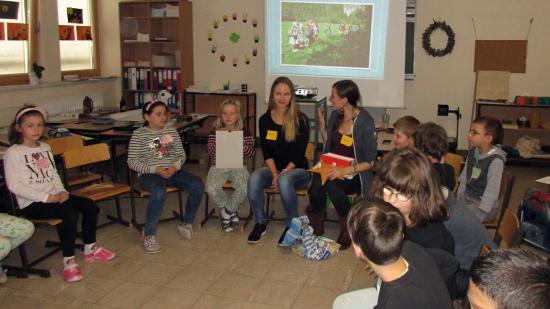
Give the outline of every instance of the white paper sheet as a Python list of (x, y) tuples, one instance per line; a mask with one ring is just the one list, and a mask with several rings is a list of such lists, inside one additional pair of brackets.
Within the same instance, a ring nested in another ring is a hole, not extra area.
[(216, 131), (216, 168), (239, 168), (243, 166), (243, 131)]

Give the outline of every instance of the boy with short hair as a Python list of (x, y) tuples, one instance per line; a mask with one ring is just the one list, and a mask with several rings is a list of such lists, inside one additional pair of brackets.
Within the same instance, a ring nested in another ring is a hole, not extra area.
[(416, 130), (413, 136), (414, 138), (415, 147), (422, 152), (427, 155), (438, 174), (442, 185), (452, 191), (454, 188), (456, 183), (455, 174), (453, 167), (443, 161), (443, 157), (447, 152), (448, 147), (447, 134), (446, 130), (442, 127), (432, 122), (428, 122), (420, 125)]
[(414, 148), (414, 140), (413, 135), (416, 130), (420, 124), (419, 120), (412, 116), (405, 116), (400, 118), (393, 124), (394, 130), (394, 134), (393, 141), (396, 149), (401, 149), (406, 147), (413, 146)]
[(372, 307), (379, 308), (452, 308), (450, 297), (438, 267), (430, 255), (421, 246), (409, 241), (403, 241), (405, 223), (400, 211), (381, 199), (370, 198), (363, 200), (352, 209), (348, 216), (348, 228), (356, 256), (365, 261), (381, 280), (381, 284), (377, 295), (373, 288), (347, 293), (339, 296), (333, 304), (333, 308), (348, 308), (355, 305), (366, 308)]
[(472, 264), (468, 293), (468, 298), (472, 309), (506, 309), (533, 308), (548, 308), (550, 304), (550, 266), (540, 258), (519, 248), (503, 250), (495, 250), (486, 255), (476, 258)]
[(467, 156), (465, 166), (458, 180), (460, 184), (457, 195), (459, 200), (472, 210), (478, 219), (482, 222), (492, 219), (496, 214), (502, 176), (506, 159), (506, 153), (495, 145), (500, 143), (502, 135), (502, 124), (496, 119), (489, 117), (479, 117), (472, 122), (468, 136), (468, 141), (471, 148)]

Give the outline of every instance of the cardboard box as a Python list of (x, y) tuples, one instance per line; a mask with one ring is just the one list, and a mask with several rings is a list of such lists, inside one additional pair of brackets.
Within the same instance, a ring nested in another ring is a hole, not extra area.
[(355, 160), (356, 159), (344, 156), (343, 156), (329, 152), (328, 153), (322, 154), (321, 153), (320, 160), (327, 164), (328, 164), (335, 166), (339, 166), (343, 167), (347, 166), (351, 166)]

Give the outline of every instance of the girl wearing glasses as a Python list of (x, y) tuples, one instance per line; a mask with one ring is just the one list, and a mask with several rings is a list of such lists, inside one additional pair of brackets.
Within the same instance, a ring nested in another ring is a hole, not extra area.
[(439, 179), (428, 158), (418, 150), (411, 148), (399, 149), (386, 154), (372, 185), (371, 191), (374, 196), (384, 199), (398, 209), (404, 217), (406, 226), (405, 233), (405, 239), (415, 242), (426, 248), (439, 248), (454, 255), (454, 239), (443, 223), (448, 217), (448, 209), (446, 201), (442, 193)]

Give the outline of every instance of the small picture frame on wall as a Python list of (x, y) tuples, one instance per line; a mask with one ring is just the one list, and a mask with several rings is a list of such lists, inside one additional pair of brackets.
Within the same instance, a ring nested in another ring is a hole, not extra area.
[(83, 10), (79, 8), (77, 8), (67, 7), (67, 15), (68, 23), (81, 24), (83, 24)]
[(59, 28), (59, 40), (75, 40), (74, 26), (64, 25), (60, 25)]
[(78, 26), (76, 27), (77, 31), (77, 40), (93, 40), (92, 35), (92, 27), (90, 26)]
[(0, 1), (0, 19), (10, 19), (17, 20), (18, 18), (19, 6), (19, 2), (9, 1)]
[(18, 23), (7, 23), (7, 30), (8, 40), (28, 40), (28, 24)]

